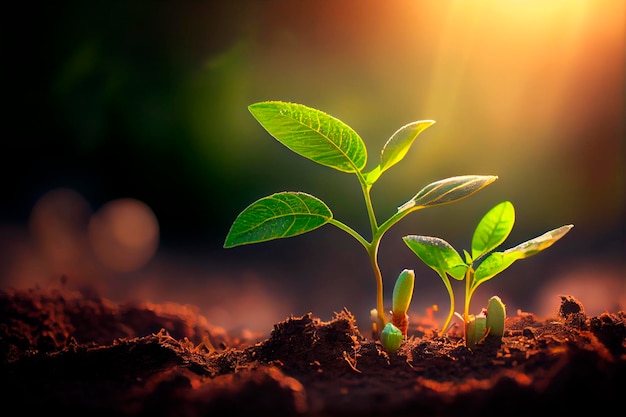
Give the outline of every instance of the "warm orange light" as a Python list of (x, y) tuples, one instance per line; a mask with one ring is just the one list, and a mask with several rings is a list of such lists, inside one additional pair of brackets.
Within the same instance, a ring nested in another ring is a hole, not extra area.
[(89, 225), (89, 235), (94, 251), (101, 262), (115, 271), (133, 271), (145, 265), (152, 257), (157, 250), (159, 235), (159, 229), (156, 217), (150, 208), (145, 204), (137, 200), (127, 198), (112, 201), (103, 206), (92, 218)]

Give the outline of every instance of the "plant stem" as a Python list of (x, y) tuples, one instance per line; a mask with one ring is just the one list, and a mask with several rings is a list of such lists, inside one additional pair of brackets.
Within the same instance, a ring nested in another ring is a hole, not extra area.
[(381, 333), (387, 322), (384, 305), (384, 290), (382, 274), (377, 260), (378, 256), (379, 244), (382, 237), (382, 233), (379, 234), (379, 230), (370, 194), (371, 190), (372, 184), (368, 184), (361, 172), (357, 170), (357, 176), (360, 183), (365, 203), (370, 224), (372, 240), (366, 248), (369, 256), (376, 281), (377, 287), (377, 295), (376, 299), (378, 323), (376, 331)]
[(441, 329), (441, 335), (445, 334), (451, 321), (454, 314), (455, 305), (455, 301), (454, 294), (450, 281), (444, 271), (444, 273), (440, 275), (447, 289), (449, 294), (450, 304), (450, 309), (447, 317), (445, 322)]
[(366, 206), (368, 217), (370, 222), (370, 226), (372, 235), (372, 244), (374, 241), (374, 237), (378, 230), (379, 226), (378, 226), (370, 194), (371, 189), (371, 185), (366, 184), (364, 179), (362, 175), (359, 175), (359, 180), (361, 184), (363, 194)]
[(383, 282), (382, 275), (377, 260), (379, 244), (381, 236), (377, 234), (375, 239), (371, 243), (366, 241), (360, 234), (350, 227), (334, 218), (330, 219), (329, 223), (344, 231), (356, 239), (367, 251), (375, 277), (377, 285), (377, 303), (378, 326), (377, 331), (380, 332), (386, 323), (386, 319), (384, 311)]
[(377, 332), (381, 332), (387, 322), (387, 318), (385, 314), (384, 304), (383, 289), (383, 283), (382, 274), (378, 265), (377, 259), (378, 251), (378, 241), (374, 244), (368, 249), (368, 252), (375, 277), (377, 285), (377, 311), (378, 321)]
[(360, 243), (367, 249), (369, 253), (369, 248), (371, 244), (357, 232), (353, 229), (347, 225), (338, 220), (331, 218), (328, 223), (333, 225), (347, 233), (356, 239)]
[(466, 283), (465, 282), (466, 289), (465, 293), (464, 310), (463, 318), (464, 322), (464, 334), (467, 341), (467, 328), (469, 321), (469, 312), (471, 293), (471, 279), (472, 281), (474, 271), (471, 265), (470, 265), (467, 270), (465, 275), (465, 279)]
[(407, 215), (423, 207), (419, 206), (415, 206), (408, 209), (401, 211), (396, 212), (396, 213), (382, 224), (378, 229), (378, 238), (380, 239), (384, 233), (397, 223)]
[(355, 238), (367, 251), (376, 281), (377, 287), (376, 307), (378, 320), (377, 325), (377, 332), (381, 332), (387, 322), (384, 306), (384, 290), (382, 274), (377, 260), (379, 247), (379, 244), (385, 232), (408, 214), (420, 208), (421, 207), (414, 207), (396, 213), (380, 226), (378, 226), (370, 194), (372, 184), (368, 184), (363, 174), (356, 168), (356, 174), (362, 189), (363, 196), (365, 203), (372, 235), (371, 241), (369, 242), (353, 229), (340, 221), (333, 218), (328, 222), (346, 232)]

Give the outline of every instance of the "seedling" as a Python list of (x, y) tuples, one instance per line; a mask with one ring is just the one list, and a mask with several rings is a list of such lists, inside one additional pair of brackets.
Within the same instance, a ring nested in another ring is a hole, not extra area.
[(405, 337), (402, 333), (392, 322), (388, 322), (383, 329), (380, 336), (381, 342), (386, 351), (391, 352), (396, 352), (400, 347)]
[[(470, 314), (465, 326), (466, 331), (465, 333), (466, 347), (472, 348), (481, 343), (488, 337), (496, 338), (501, 340), (504, 333), (504, 327), (506, 316), (506, 311), (505, 306), (498, 296), (493, 296), (489, 299), (487, 308), (483, 308), (479, 314), (475, 316)], [(462, 321), (464, 316), (455, 313)]]
[(407, 313), (412, 297), (414, 287), (415, 275), (413, 270), (404, 269), (400, 274), (395, 284), (392, 297), (392, 319), (391, 323), (400, 330), (405, 339), (407, 335), (409, 319)]
[(384, 234), (407, 215), (420, 209), (452, 203), (472, 195), (497, 179), (495, 175), (469, 175), (452, 177), (431, 183), (423, 188), (412, 198), (400, 206), (392, 216), (380, 224), (376, 218), (370, 194), (373, 185), (383, 173), (403, 159), (418, 135), (435, 122), (431, 120), (416, 121), (399, 128), (384, 145), (380, 155), (380, 161), (373, 169), (366, 171), (367, 149), (361, 137), (350, 127), (341, 121), (321, 111), (300, 104), (277, 101), (265, 101), (249, 105), (249, 111), (269, 134), (292, 151), (314, 162), (342, 172), (356, 175), (361, 188), (370, 225), (371, 236), (370, 241), (346, 224), (334, 218), (330, 208), (320, 199), (304, 192), (279, 192), (257, 200), (244, 209), (233, 222), (224, 243), (225, 248), (296, 236), (316, 229), (326, 224), (330, 224), (344, 231), (357, 240), (366, 249), (375, 276), (377, 287), (375, 334), (383, 329), (388, 322), (383, 303), (383, 279), (378, 263), (379, 244)]
[(504, 304), (498, 296), (492, 296), (488, 301), (486, 316), (486, 326), (490, 335), (501, 339), (504, 334), (504, 328), (506, 316), (506, 309)]
[(407, 338), (409, 319), (407, 312), (411, 301), (414, 287), (415, 275), (413, 270), (404, 269), (399, 275), (394, 286), (392, 301), (392, 313), (391, 322), (386, 323), (381, 334), (381, 342), (385, 349), (390, 352), (394, 352), (398, 350), (403, 340)]
[[(515, 261), (529, 257), (538, 253), (549, 247), (571, 230), (573, 225), (566, 225), (549, 231), (541, 235), (502, 252), (493, 251), (509, 236), (515, 221), (515, 212), (513, 204), (508, 201), (503, 201), (489, 210), (479, 222), (472, 237), (471, 254), (464, 249), (464, 261), (458, 252), (446, 241), (438, 237), (411, 235), (402, 237), (406, 244), (423, 262), (437, 272), (443, 281), (450, 297), (450, 310), (445, 322), (441, 329), (442, 334), (446, 332), (454, 313), (455, 297), (449, 277), (459, 280), (465, 279), (465, 299), (463, 316), (466, 345), (472, 346), (487, 332), (502, 336), (504, 319), (504, 306), (498, 297), (489, 307), (485, 318), (469, 314), (471, 298), (479, 285), (485, 282), (512, 265)], [(489, 319), (492, 310), (493, 318)]]

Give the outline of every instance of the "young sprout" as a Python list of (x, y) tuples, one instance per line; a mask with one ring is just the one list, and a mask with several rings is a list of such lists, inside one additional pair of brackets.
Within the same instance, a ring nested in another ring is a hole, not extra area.
[(498, 296), (493, 296), (488, 300), (486, 324), (488, 335), (495, 337), (502, 338), (504, 334), (504, 326), (506, 318), (506, 308), (504, 304)]
[(465, 324), (465, 334), (466, 346), (471, 349), (475, 347), (475, 345), (481, 342), (485, 336), (487, 329), (486, 321), (487, 317), (485, 308), (477, 316), (469, 315), (466, 323)]
[(488, 307), (482, 309), (481, 313), (476, 316), (470, 314), (466, 325), (466, 346), (471, 349), (488, 337), (501, 339), (504, 333), (504, 325), (506, 317), (506, 313), (505, 306), (498, 296), (492, 296), (488, 302)]
[(413, 270), (404, 269), (400, 274), (395, 284), (392, 299), (392, 316), (391, 323), (400, 330), (404, 338), (407, 338), (409, 319), (407, 312), (412, 298), (414, 287), (415, 275)]
[(394, 352), (398, 350), (403, 340), (407, 338), (409, 319), (407, 312), (412, 298), (414, 287), (415, 275), (413, 270), (405, 269), (399, 275), (394, 287), (392, 301), (391, 321), (386, 324), (381, 334), (381, 342), (387, 351)]
[[(547, 232), (535, 238), (522, 243), (505, 251), (493, 251), (509, 236), (515, 221), (515, 212), (512, 202), (504, 201), (495, 206), (487, 212), (477, 225), (472, 238), (471, 254), (464, 250), (465, 261), (454, 248), (446, 241), (437, 237), (410, 235), (402, 237), (406, 244), (423, 262), (437, 272), (442, 279), (450, 297), (450, 311), (441, 330), (442, 334), (446, 332), (454, 313), (455, 298), (449, 276), (457, 280), (465, 280), (465, 299), (463, 316), (467, 344), (469, 334), (473, 333), (472, 338), (476, 337), (476, 325), (480, 329), (481, 323), (473, 324), (469, 312), (471, 298), (479, 285), (485, 282), (512, 265), (515, 261), (529, 257), (538, 253), (549, 247), (571, 230), (573, 225), (565, 225)], [(491, 324), (493, 332), (501, 332), (499, 321)], [(487, 320), (489, 316), (487, 313), (484, 326), (488, 327)]]
[(381, 342), (386, 351), (391, 352), (396, 352), (400, 347), (404, 339), (404, 335), (403, 335), (401, 330), (396, 327), (392, 322), (388, 322), (383, 329), (380, 336)]
[(380, 223), (376, 217), (370, 195), (372, 187), (382, 174), (403, 159), (419, 134), (436, 122), (429, 120), (416, 121), (399, 128), (386, 143), (381, 151), (379, 163), (372, 170), (366, 170), (367, 150), (361, 137), (345, 123), (321, 111), (300, 104), (277, 101), (266, 101), (249, 105), (249, 111), (269, 134), (292, 151), (314, 162), (341, 172), (355, 175), (361, 188), (370, 226), (370, 236), (369, 240), (346, 224), (334, 218), (330, 209), (324, 202), (310, 194), (302, 192), (279, 192), (255, 201), (243, 210), (234, 221), (225, 239), (225, 248), (300, 235), (318, 228), (326, 224), (330, 224), (344, 231), (358, 241), (367, 252), (376, 281), (377, 288), (375, 334), (381, 331), (388, 322), (383, 303), (383, 279), (378, 263), (379, 244), (384, 234), (407, 215), (420, 209), (452, 203), (470, 196), (496, 180), (498, 176), (486, 175), (469, 175), (453, 177), (434, 182), (424, 187), (412, 198), (400, 206), (390, 218)]

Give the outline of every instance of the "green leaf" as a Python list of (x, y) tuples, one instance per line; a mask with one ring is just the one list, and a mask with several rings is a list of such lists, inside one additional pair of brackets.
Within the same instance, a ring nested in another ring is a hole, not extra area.
[(502, 243), (509, 235), (515, 223), (515, 212), (513, 204), (508, 201), (503, 201), (492, 208), (485, 214), (478, 224), (474, 232), (472, 240), (472, 258), (475, 260), (486, 253), (490, 252)]
[(571, 230), (574, 225), (570, 224), (549, 231), (535, 238), (522, 243), (513, 248), (506, 250), (505, 253), (517, 254), (520, 259), (527, 258), (540, 252), (549, 247)]
[(382, 172), (380, 164), (373, 169), (369, 172), (364, 175), (366, 182), (371, 185), (375, 183), (380, 177), (382, 174)]
[(423, 262), (441, 275), (448, 274), (458, 280), (462, 279), (469, 266), (463, 262), (461, 257), (458, 253), (449, 243), (442, 239), (437, 237), (412, 235), (402, 237), (405, 243)]
[(277, 101), (265, 101), (248, 106), (250, 112), (267, 131), (272, 136), (292, 151), (319, 164), (333, 168), (343, 172), (352, 173), (362, 170), (365, 166), (367, 161), (367, 151), (364, 143), (357, 133), (341, 121), (321, 111), (300, 104)]
[(453, 177), (431, 183), (418, 192), (413, 198), (398, 208), (398, 212), (415, 207), (429, 207), (441, 205), (457, 201), (467, 197), (475, 193), (495, 181), (499, 177), (495, 176), (468, 175)]
[(473, 261), (470, 255), (467, 251), (468, 250), (463, 249), (463, 252), (466, 264), (471, 265)]
[(332, 213), (325, 203), (312, 195), (300, 192), (281, 192), (260, 199), (250, 205), (240, 213), (233, 223), (224, 243), (225, 248), (283, 238), (295, 236), (311, 231), (329, 222), (333, 217)]
[(380, 164), (371, 171), (365, 175), (366, 180), (369, 184), (373, 184), (380, 176), (385, 171), (403, 159), (419, 134), (436, 122), (431, 120), (424, 120), (410, 123), (402, 127), (395, 132), (386, 143), (381, 151)]
[(481, 283), (490, 279), (507, 268), (518, 259), (521, 259), (519, 253), (493, 252), (486, 256), (474, 272), (473, 281), (471, 284), (471, 288), (475, 288)]
[(517, 260), (527, 258), (547, 248), (565, 235), (574, 225), (566, 225), (547, 232), (536, 238), (525, 242), (503, 252), (493, 252), (486, 257), (475, 270), (472, 286), (474, 288), (483, 282), (491, 278), (504, 270)]

